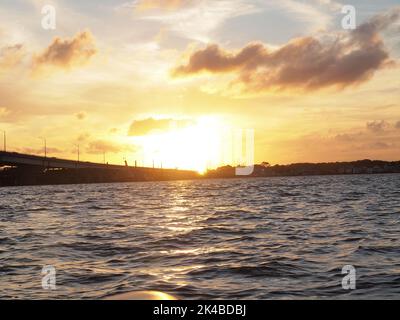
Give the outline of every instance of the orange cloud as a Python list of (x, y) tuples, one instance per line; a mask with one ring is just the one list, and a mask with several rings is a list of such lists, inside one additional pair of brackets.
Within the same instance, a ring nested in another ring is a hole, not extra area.
[(148, 134), (154, 131), (167, 131), (174, 128), (181, 128), (186, 127), (193, 123), (191, 120), (185, 120), (163, 119), (158, 120), (151, 118), (147, 119), (133, 121), (129, 129), (128, 134), (130, 136), (143, 136)]
[(382, 133), (387, 129), (391, 126), (390, 125), (387, 121), (383, 120), (379, 121), (375, 121), (369, 122), (368, 121), (366, 125), (368, 130), (374, 133)]
[(393, 63), (379, 33), (398, 21), (400, 17), (400, 8), (396, 8), (387, 14), (376, 16), (353, 31), (346, 33), (338, 33), (333, 41), (318, 39), (314, 37), (306, 37), (294, 39), (277, 50), (269, 50), (263, 43), (251, 43), (238, 51), (228, 51), (215, 44), (209, 46), (190, 55), (188, 63), (172, 70), (172, 76), (181, 77), (205, 72), (217, 74), (234, 72), (238, 74), (235, 84), (241, 84), (249, 91), (259, 91), (296, 89), (313, 90), (331, 87), (343, 88), (367, 81), (379, 70)]
[(83, 142), (87, 141), (90, 137), (90, 134), (86, 132), (81, 134), (77, 137), (76, 141), (77, 139), (77, 142)]
[(0, 73), (2, 69), (3, 70), (11, 68), (17, 65), (21, 62), (25, 55), (25, 51), (23, 45), (21, 44), (16, 44), (18, 45), (4, 47), (0, 49)]
[(75, 117), (79, 120), (83, 120), (85, 119), (87, 115), (86, 112), (82, 111), (77, 113), (76, 112)]
[(94, 38), (90, 31), (78, 32), (73, 38), (62, 39), (57, 36), (50, 45), (40, 54), (34, 57), (34, 70), (44, 66), (54, 66), (64, 68), (68, 68), (85, 64), (97, 53), (97, 51)]
[(89, 153), (94, 154), (99, 154), (104, 152), (117, 153), (121, 151), (121, 149), (117, 146), (109, 142), (105, 141), (97, 140), (99, 141), (95, 141), (91, 142), (90, 143), (86, 151)]
[(9, 110), (3, 107), (0, 107), (0, 119), (1, 119), (9, 114), (10, 112)]
[(112, 142), (101, 140), (97, 140), (95, 141), (91, 141), (88, 146), (86, 150), (87, 153), (92, 154), (101, 154), (105, 152), (106, 153), (118, 153), (124, 151), (128, 151), (128, 150), (132, 151), (132, 147), (130, 146), (123, 146)]
[(136, 7), (140, 10), (159, 9), (166, 9), (170, 10), (179, 8), (192, 3), (194, 2), (191, 0), (139, 0), (135, 3)]
[[(17, 151), (23, 153), (28, 154), (39, 155), (43, 155), (44, 151), (44, 148), (37, 148), (26, 147), (22, 148), (16, 148)], [(62, 154), (64, 151), (58, 148), (48, 147), (46, 149), (48, 155), (51, 154)]]

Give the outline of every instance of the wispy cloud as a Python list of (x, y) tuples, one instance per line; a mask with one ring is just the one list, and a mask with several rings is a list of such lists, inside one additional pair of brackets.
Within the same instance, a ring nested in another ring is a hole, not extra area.
[(124, 145), (109, 141), (103, 140), (95, 140), (90, 142), (89, 143), (86, 149), (86, 152), (90, 154), (115, 153), (113, 154), (115, 154), (126, 151), (133, 151), (134, 149), (132, 145)]
[(372, 121), (367, 123), (366, 126), (368, 130), (369, 131), (376, 134), (382, 133), (387, 129), (391, 126), (390, 125), (387, 121), (383, 120), (379, 121)]
[(129, 3), (126, 3), (125, 6), (131, 7), (139, 10), (143, 10), (160, 9), (173, 10), (194, 4), (197, 1), (193, 0), (136, 0)]
[(7, 70), (16, 66), (21, 63), (26, 53), (24, 46), (21, 44), (17, 44), (17, 45), (2, 47), (4, 48), (0, 48), (0, 73), (5, 70)]
[(1, 107), (0, 108), (0, 119), (1, 119), (9, 114), (10, 112), (7, 108)]
[(142, 19), (159, 22), (167, 26), (169, 30), (181, 36), (186, 38), (203, 42), (209, 42), (211, 38), (211, 33), (224, 23), (228, 19), (256, 12), (262, 8), (259, 5), (243, 0), (232, 1), (228, 0), (222, 0), (218, 1), (210, 0), (201, 0), (192, 5), (182, 6), (180, 10), (166, 11), (155, 14), (149, 14), (143, 15)]
[(329, 9), (333, 9), (333, 3), (330, 1), (319, 0), (317, 1), (311, 1), (312, 3), (306, 3), (302, 1), (290, 0), (286, 0), (274, 1), (268, 0), (267, 2), (268, 4), (276, 7), (281, 8), (291, 15), (302, 21), (306, 22), (309, 26), (308, 30), (304, 30), (310, 32), (322, 29), (327, 29), (331, 25), (332, 19), (332, 15), (327, 12), (323, 10), (325, 6), (329, 6)]
[[(22, 148), (17, 148), (17, 151), (22, 153), (29, 154), (39, 155), (43, 155), (44, 151), (44, 148), (37, 148), (26, 147)], [(61, 154), (65, 151), (58, 148), (50, 147), (48, 147), (46, 148), (47, 154)]]

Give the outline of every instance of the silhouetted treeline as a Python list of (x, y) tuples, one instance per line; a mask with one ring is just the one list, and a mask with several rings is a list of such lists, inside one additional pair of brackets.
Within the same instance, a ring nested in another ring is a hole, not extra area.
[[(390, 173), (400, 173), (400, 161), (392, 162), (373, 160), (358, 160), (360, 161), (348, 162), (322, 163), (301, 163), (286, 165), (277, 165), (271, 166), (265, 162), (259, 165), (254, 165), (254, 170), (251, 176), (256, 177), (290, 176), (324, 175), (353, 174), (367, 174)], [(235, 171), (235, 167), (229, 166), (225, 166), (214, 170), (209, 170), (206, 176), (210, 178), (223, 178), (236, 177)]]

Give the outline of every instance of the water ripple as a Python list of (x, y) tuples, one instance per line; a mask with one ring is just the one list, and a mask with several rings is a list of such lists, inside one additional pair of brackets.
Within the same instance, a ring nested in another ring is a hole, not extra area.
[[(76, 298), (91, 299), (133, 290), (156, 290), (168, 292), (189, 299), (272, 299), (327, 298), (351, 299), (360, 298), (396, 298), (400, 293), (400, 192), (400, 175), (340, 176), (188, 181), (4, 188), (0, 189), (0, 298)], [(349, 263), (357, 268), (357, 290), (347, 292), (341, 288), (342, 267)], [(57, 290), (48, 292), (41, 287), (41, 272), (44, 265), (53, 265), (57, 271)]]

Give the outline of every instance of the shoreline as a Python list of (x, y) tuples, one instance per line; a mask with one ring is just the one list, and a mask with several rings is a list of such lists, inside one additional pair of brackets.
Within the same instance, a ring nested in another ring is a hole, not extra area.
[(368, 174), (366, 175), (400, 173), (400, 161), (360, 160), (348, 162), (314, 163), (298, 163), (286, 165), (271, 165), (266, 162), (252, 166), (251, 175), (236, 175), (237, 168), (229, 165), (210, 170), (203, 174), (189, 170), (140, 167), (124, 165), (113, 165), (43, 157), (18, 153), (0, 152), (0, 187), (47, 185), (61, 185), (134, 182), (151, 182), (212, 179), (242, 179), (270, 177), (293, 177), (341, 175), (353, 175)]
[(351, 176), (355, 177), (358, 176), (370, 176), (389, 175), (393, 175), (400, 174), (400, 172), (389, 172), (385, 173), (369, 173), (347, 174), (324, 174), (302, 175), (293, 175), (271, 176), (246, 176), (224, 177), (207, 177), (205, 176), (197, 178), (178, 179), (160, 180), (147, 180), (125, 181), (96, 182), (70, 183), (39, 184), (32, 184), (10, 185), (0, 185), (0, 189), (23, 187), (29, 187), (52, 186), (61, 186), (84, 185), (95, 185), (106, 184), (108, 185), (125, 183), (129, 184), (134, 183), (154, 183), (167, 182), (200, 181), (227, 180), (236, 180), (264, 179), (285, 178), (296, 178), (319, 177), (326, 177), (333, 176), (331, 177), (344, 176), (348, 177)]

